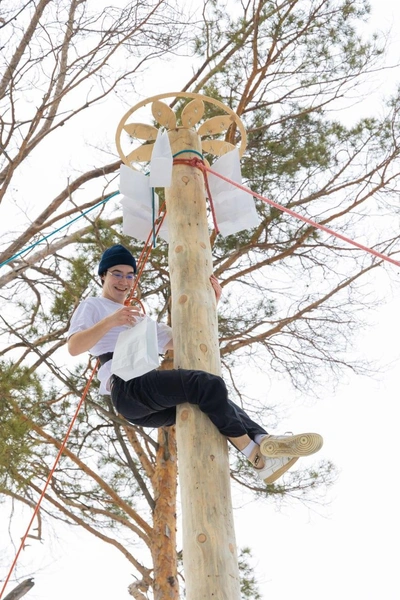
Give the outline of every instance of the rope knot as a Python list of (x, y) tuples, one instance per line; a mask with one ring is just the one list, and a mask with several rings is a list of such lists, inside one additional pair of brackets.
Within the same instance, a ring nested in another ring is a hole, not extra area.
[(204, 162), (203, 160), (198, 158), (199, 157), (193, 157), (191, 158), (174, 158), (173, 163), (173, 165), (181, 164), (198, 168), (204, 172), (205, 172), (205, 167)]

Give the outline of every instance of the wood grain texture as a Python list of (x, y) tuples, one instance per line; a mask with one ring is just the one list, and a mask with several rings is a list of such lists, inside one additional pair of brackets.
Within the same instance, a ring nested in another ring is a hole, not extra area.
[[(195, 405), (185, 404), (178, 408), (177, 421), (178, 465), (182, 505), (183, 551), (187, 600), (240, 600), (240, 586), (232, 508), (227, 443), (208, 418)], [(166, 191), (166, 199), (169, 224), (169, 262), (172, 296), (172, 323), (174, 342), (174, 368), (199, 369), (220, 375), (220, 369), (216, 300), (209, 279), (212, 272), (212, 259), (207, 221), (203, 174), (198, 168), (179, 164), (174, 166), (172, 184)], [(190, 149), (200, 152), (200, 138), (194, 131), (182, 128), (169, 131), (172, 153)], [(192, 158), (189, 152), (185, 157)]]

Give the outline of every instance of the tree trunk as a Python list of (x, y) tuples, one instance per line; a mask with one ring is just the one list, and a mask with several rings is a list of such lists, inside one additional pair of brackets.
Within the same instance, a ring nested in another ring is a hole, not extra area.
[[(183, 556), (187, 600), (240, 600), (240, 586), (231, 497), (227, 443), (208, 418), (194, 405), (186, 404), (178, 407), (177, 422), (177, 434), (180, 484), (182, 504)], [(174, 344), (174, 368), (198, 369), (220, 375), (220, 363), (215, 295), (209, 280), (212, 270), (212, 258), (209, 240), (203, 175), (199, 169), (186, 165), (174, 165), (171, 187), (166, 189), (166, 197), (170, 243), (169, 248), (169, 259), (172, 300), (172, 321)], [(199, 137), (193, 130), (179, 128), (170, 131), (169, 135), (173, 154), (183, 150), (201, 151)], [(182, 156), (189, 158), (196, 156), (189, 153)]]
[(35, 585), (33, 579), (27, 579), (21, 583), (4, 598), (4, 600), (18, 600), (21, 598)]
[(152, 552), (154, 568), (154, 600), (179, 600), (179, 586), (177, 576), (176, 522), (177, 472), (176, 440), (175, 427), (158, 428), (158, 441), (159, 445), (157, 453), (156, 468), (154, 476), (155, 502), (155, 507), (153, 518)]

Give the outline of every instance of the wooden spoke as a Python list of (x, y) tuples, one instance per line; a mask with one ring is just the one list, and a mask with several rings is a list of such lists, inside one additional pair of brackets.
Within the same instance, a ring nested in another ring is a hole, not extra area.
[(150, 141), (156, 139), (158, 131), (156, 127), (150, 125), (139, 123), (129, 123), (131, 124), (126, 124), (123, 128), (130, 136), (136, 138)]
[(203, 151), (217, 156), (221, 156), (234, 149), (236, 147), (232, 144), (223, 140), (202, 140), (202, 147)]
[(217, 134), (228, 130), (233, 121), (232, 117), (229, 115), (220, 115), (211, 118), (206, 121), (202, 124), (198, 130), (198, 134), (201, 136)]
[(128, 154), (126, 158), (128, 163), (135, 162), (146, 162), (150, 161), (154, 145), (155, 144), (143, 144), (133, 151)]
[(176, 118), (175, 114), (171, 108), (164, 103), (157, 100), (152, 103), (152, 113), (156, 121), (161, 125), (169, 129), (174, 129), (176, 126)]
[[(117, 149), (122, 161), (129, 166), (133, 162), (148, 162), (151, 158), (153, 144), (144, 143), (135, 150), (131, 150), (126, 133), (133, 138), (152, 142), (157, 139), (158, 131), (158, 125), (168, 130), (168, 135), (177, 128), (177, 117), (175, 113), (165, 102), (173, 97), (190, 100), (181, 112), (179, 129), (190, 130), (196, 133), (199, 138), (203, 138), (202, 147), (205, 152), (211, 155), (221, 156), (237, 147), (239, 156), (243, 156), (247, 142), (247, 134), (243, 123), (236, 113), (228, 106), (216, 99), (195, 93), (185, 92), (171, 92), (157, 95), (143, 100), (130, 109), (119, 123), (116, 134), (116, 141)], [(134, 113), (148, 105), (157, 126), (148, 125), (143, 123), (128, 123)], [(233, 123), (235, 127), (235, 144), (227, 142), (222, 139)], [(205, 107), (212, 104), (214, 112), (218, 111), (218, 115), (208, 119), (200, 124), (204, 117)], [(125, 152), (122, 146), (123, 141), (127, 147)], [(195, 127), (199, 127), (196, 132)]]
[(189, 128), (194, 126), (202, 117), (204, 113), (204, 102), (199, 99), (195, 99), (185, 106), (182, 112), (181, 118), (183, 126)]

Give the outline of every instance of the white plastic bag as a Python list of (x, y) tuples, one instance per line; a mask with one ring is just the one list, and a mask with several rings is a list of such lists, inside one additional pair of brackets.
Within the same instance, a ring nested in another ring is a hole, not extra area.
[(160, 354), (165, 353), (165, 348), (172, 338), (172, 328), (166, 324), (157, 322), (157, 329), (158, 349)]
[(150, 176), (149, 178), (151, 187), (170, 187), (172, 178), (172, 174), (173, 160), (171, 148), (167, 132), (161, 133), (161, 130), (159, 130), (154, 146), (151, 158), (150, 167)]
[(157, 334), (157, 323), (146, 316), (135, 325), (135, 326), (124, 331), (119, 334), (116, 346), (114, 352), (111, 367), (111, 372), (125, 381), (138, 377), (158, 367), (159, 361)]
[[(259, 221), (253, 197), (244, 191), (210, 173), (208, 176), (211, 194), (214, 204), (216, 218), (221, 235), (225, 236), (230, 235), (246, 229), (250, 229), (258, 225)], [(219, 158), (212, 166), (213, 170), (240, 184), (242, 183), (239, 152), (235, 149)]]
[[(153, 227), (153, 219), (158, 217), (159, 207), (159, 199), (156, 193), (154, 195), (154, 207), (153, 202), (152, 190), (149, 184), (149, 177), (124, 165), (121, 165), (120, 172), (120, 183), (121, 203), (123, 211), (123, 233), (132, 237), (138, 240), (146, 242)], [(168, 234), (166, 217), (158, 235), (167, 242), (168, 240)]]

